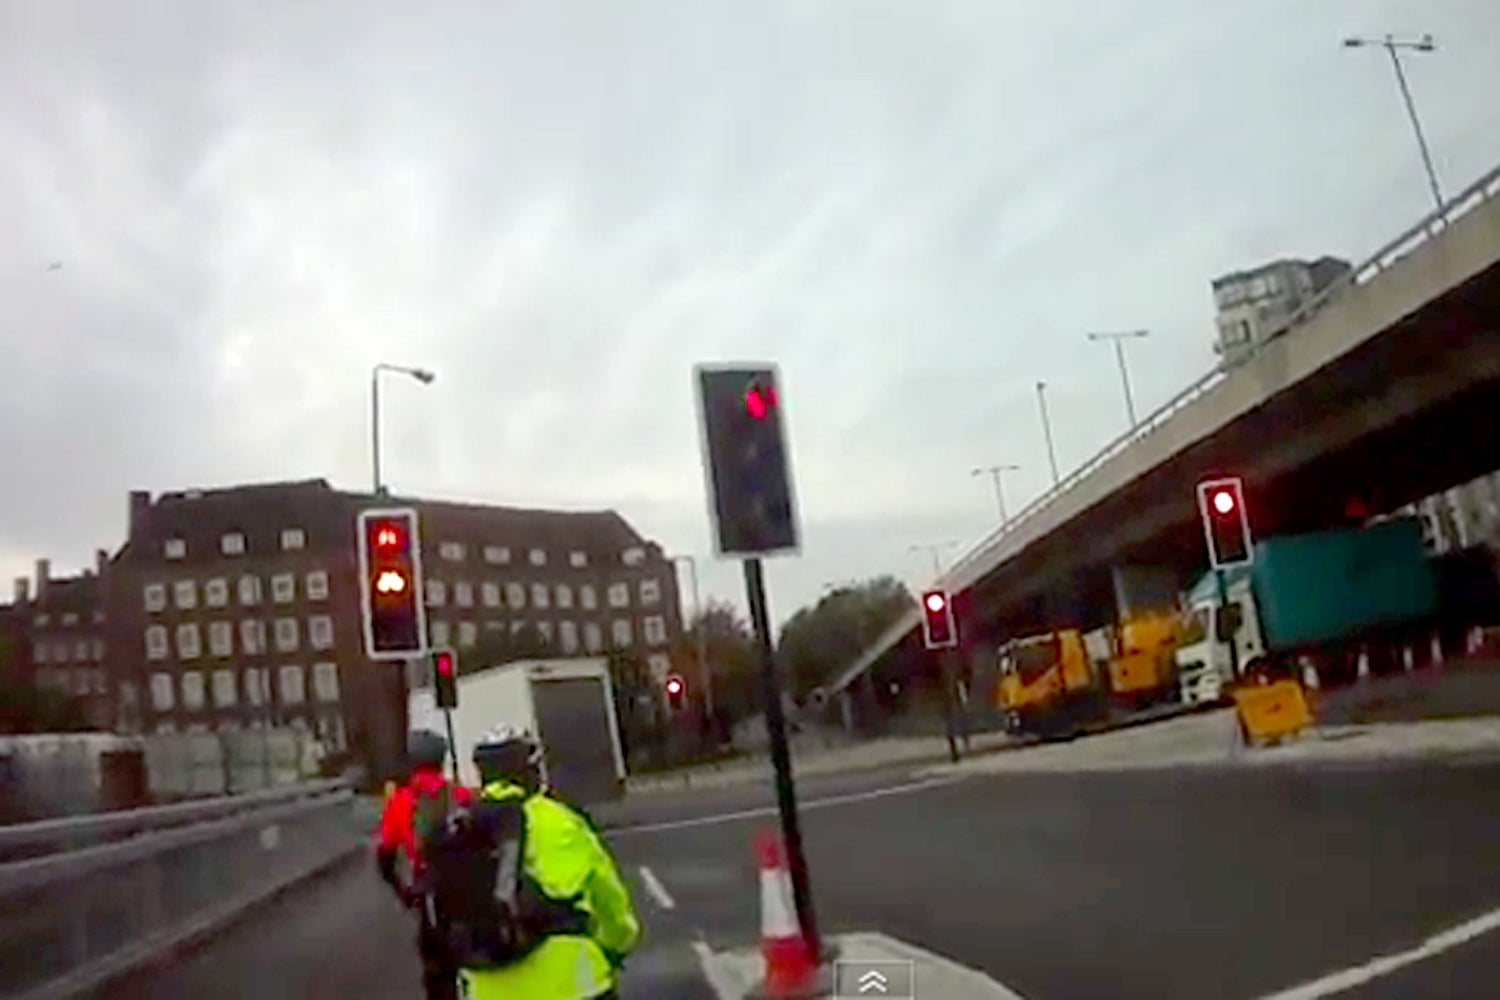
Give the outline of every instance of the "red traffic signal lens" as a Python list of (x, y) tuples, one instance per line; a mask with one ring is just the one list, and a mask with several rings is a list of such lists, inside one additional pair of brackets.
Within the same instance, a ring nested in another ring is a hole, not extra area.
[(681, 693), (683, 687), (683, 683), (680, 678), (673, 677), (668, 679), (666, 686), (668, 693), (675, 695)]
[(925, 605), (928, 611), (934, 613), (942, 612), (946, 604), (946, 598), (942, 593), (929, 593), (925, 598)]
[(385, 550), (398, 548), (402, 542), (402, 534), (399, 526), (393, 523), (388, 522), (376, 524), (372, 533), (375, 548)]
[(449, 677), (453, 675), (453, 657), (447, 653), (441, 653), (436, 658), (436, 670), (439, 675), (445, 677)]
[(771, 410), (776, 404), (776, 395), (773, 387), (763, 387), (757, 384), (750, 387), (745, 393), (745, 403), (746, 411), (751, 418), (758, 421), (766, 420)]
[(1231, 490), (1220, 490), (1215, 493), (1211, 500), (1211, 505), (1215, 513), (1222, 515), (1228, 515), (1234, 512), (1236, 505), (1236, 498)]

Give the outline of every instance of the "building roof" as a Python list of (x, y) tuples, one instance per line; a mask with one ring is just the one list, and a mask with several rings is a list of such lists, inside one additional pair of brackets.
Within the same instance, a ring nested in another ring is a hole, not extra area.
[(71, 611), (85, 613), (98, 609), (102, 599), (100, 577), (87, 571), (78, 576), (48, 580), (44, 594), (32, 596), (31, 610), (55, 613)]
[(1235, 284), (1261, 276), (1272, 271), (1293, 267), (1311, 270), (1315, 269), (1341, 271), (1351, 269), (1349, 262), (1329, 255), (1325, 255), (1313, 260), (1283, 257), (1250, 268), (1227, 273), (1212, 280), (1211, 287), (1215, 290), (1225, 286)]

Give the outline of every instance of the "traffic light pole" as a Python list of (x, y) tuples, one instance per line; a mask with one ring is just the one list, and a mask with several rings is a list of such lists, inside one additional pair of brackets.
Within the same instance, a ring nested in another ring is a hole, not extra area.
[(812, 899), (809, 876), (801, 834), (779, 682), (776, 674), (761, 559), (752, 557), (744, 560), (744, 570), (749, 607), (760, 653), (766, 721), (775, 776), (777, 797), (793, 892), (795, 909), (805, 942), (813, 955), (821, 958), (822, 952)]
[(956, 731), (957, 695), (955, 673), (953, 668), (951, 651), (944, 650), (939, 653), (943, 694), (946, 735), (951, 762), (956, 763), (960, 760)]

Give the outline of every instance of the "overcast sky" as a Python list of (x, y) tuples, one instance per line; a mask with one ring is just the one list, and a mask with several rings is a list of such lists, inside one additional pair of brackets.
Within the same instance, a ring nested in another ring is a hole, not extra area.
[[(911, 545), (975, 538), (996, 520), (993, 492), (973, 466), (1015, 462), (1006, 487), (1014, 510), (1050, 481), (1033, 383), (1048, 382), (1059, 456), (1066, 471), (1124, 429), (1115, 359), (1084, 331), (1149, 327), (1130, 355), (1139, 410), (1150, 410), (1212, 363), (1212, 277), (1280, 255), (1364, 257), (1430, 207), (1419, 161), (1385, 53), (1342, 49), (1346, 33), (1434, 33), (1441, 51), (1409, 60), (1409, 77), (1446, 189), (1458, 190), (1500, 160), (1500, 5), (1491, 0), (1203, 0), (895, 2), (859, 0), (406, 3), (0, 0), (0, 569), (24, 575), (39, 555), (70, 572), (123, 541), (127, 492), (323, 476), (342, 488), (369, 488), (368, 377), (377, 360), (432, 367), (436, 384), (386, 383), (385, 472), (396, 492), (524, 505), (615, 508), (674, 553), (710, 552), (690, 377), (697, 360), (775, 359), (782, 367), (805, 535), (803, 554), (771, 566), (773, 614), (783, 619), (829, 583), (892, 571), (918, 586), (932, 567)], [(742, 602), (737, 565), (717, 562), (703, 572), (710, 593)]]

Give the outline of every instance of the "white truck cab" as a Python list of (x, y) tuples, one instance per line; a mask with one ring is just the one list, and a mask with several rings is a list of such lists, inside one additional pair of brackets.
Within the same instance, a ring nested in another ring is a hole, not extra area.
[(1226, 572), (1227, 613), (1220, 613), (1219, 582), (1212, 571), (1201, 578), (1186, 595), (1193, 621), (1176, 652), (1181, 699), (1184, 704), (1214, 703), (1226, 698), (1225, 688), (1234, 676), (1227, 638), (1232, 633), (1240, 671), (1253, 661), (1264, 656), (1265, 651), (1248, 566)]

